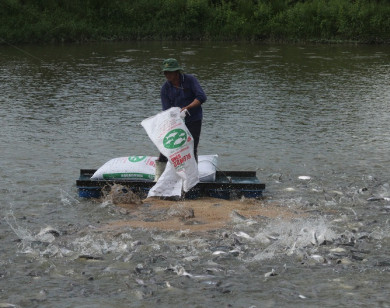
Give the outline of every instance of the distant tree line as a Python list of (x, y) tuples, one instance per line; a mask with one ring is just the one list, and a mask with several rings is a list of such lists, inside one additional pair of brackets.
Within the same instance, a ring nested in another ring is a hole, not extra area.
[(19, 43), (32, 42), (36, 43), (57, 42), (80, 42), (94, 40), (233, 40), (295, 42), (300, 41), (335, 42), (353, 41), (363, 43), (390, 43), (390, 0), (234, 0), (0, 0), (0, 42)]

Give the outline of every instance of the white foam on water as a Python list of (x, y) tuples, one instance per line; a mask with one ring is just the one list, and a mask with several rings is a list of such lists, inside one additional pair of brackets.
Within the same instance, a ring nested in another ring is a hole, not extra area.
[(128, 63), (134, 60), (130, 58), (119, 58), (114, 60), (117, 62), (122, 63)]
[(62, 189), (60, 189), (60, 199), (63, 205), (68, 206), (72, 206), (76, 204), (80, 204), (80, 201), (71, 196), (71, 195)]
[(390, 237), (390, 229), (389, 220), (386, 221), (386, 226), (383, 226), (377, 227), (368, 235), (373, 239), (378, 240), (382, 240), (389, 239)]
[(283, 190), (290, 192), (296, 191), (297, 190), (293, 187), (288, 187)]
[[(56, 237), (49, 231), (56, 230), (49, 226), (41, 228), (39, 232), (35, 234), (26, 228), (17, 223), (16, 218), (11, 210), (4, 218), (7, 223), (20, 240), (19, 248), (21, 253), (35, 255), (52, 256), (57, 255), (59, 251), (59, 247), (55, 245), (50, 245), (55, 241)], [(36, 243), (39, 245), (32, 245)]]
[(109, 206), (113, 205), (112, 201), (107, 199), (108, 200), (105, 200), (101, 203), (100, 203), (99, 207), (101, 208), (105, 208)]
[(30, 242), (35, 240), (35, 238), (31, 232), (28, 229), (24, 228), (18, 224), (12, 210), (11, 212), (8, 212), (4, 218), (4, 219), (9, 226), (17, 236), (20, 240), (25, 241), (30, 241)]
[(176, 253), (181, 256), (181, 260), (189, 262), (191, 260), (198, 258), (200, 254), (209, 252), (210, 247), (209, 240), (199, 237), (194, 237), (190, 236), (189, 231), (180, 231), (175, 233), (167, 234), (153, 234), (152, 236), (153, 240), (161, 245), (161, 247), (168, 246), (176, 246)]
[(130, 251), (130, 246), (122, 241), (114, 240), (107, 239), (100, 235), (88, 234), (84, 236), (74, 239), (71, 244), (71, 249), (81, 254), (90, 255), (98, 255), (110, 253), (114, 252), (115, 253), (121, 253)]
[[(300, 250), (319, 245), (326, 240), (334, 240), (338, 235), (331, 229), (330, 224), (322, 218), (317, 219), (303, 219), (287, 221), (281, 220), (272, 221), (262, 230), (254, 236), (254, 240), (259, 239), (259, 244), (266, 245), (253, 257), (253, 261), (257, 261), (276, 257), (282, 254), (285, 255), (292, 255), (299, 252)], [(264, 241), (264, 237), (270, 239), (270, 243), (267, 245), (267, 241)]]
[[(26, 254), (31, 254), (36, 256), (53, 257), (64, 257), (76, 254), (97, 255), (105, 254), (109, 252), (120, 253), (129, 252), (132, 248), (130, 241), (131, 237), (118, 238), (118, 240), (114, 240), (111, 238), (106, 239), (103, 235), (89, 234), (74, 239), (68, 242), (66, 241), (59, 244), (55, 242), (56, 236), (50, 231), (56, 230), (49, 226), (41, 228), (39, 232), (35, 233), (26, 228), (25, 228), (18, 223), (12, 211), (9, 211), (4, 219), (12, 230), (20, 240), (19, 247), (19, 252)], [(156, 249), (157, 244), (152, 247), (152, 249)]]
[(53, 257), (59, 255), (60, 251), (60, 248), (56, 245), (50, 245), (43, 251), (42, 251), (41, 255), (47, 257)]

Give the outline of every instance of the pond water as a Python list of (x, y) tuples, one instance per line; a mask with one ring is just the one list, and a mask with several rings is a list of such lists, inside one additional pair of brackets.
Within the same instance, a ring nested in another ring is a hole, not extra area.
[[(77, 45), (0, 47), (0, 151), (1, 155), (0, 224), (1, 258), (0, 263), (0, 307), (206, 307), (316, 307), (364, 306), (389, 307), (390, 240), (389, 236), (390, 188), (389, 172), (390, 162), (390, 46), (340, 45), (272, 45), (237, 43), (170, 42), (128, 42)], [(176, 57), (187, 72), (198, 77), (207, 95), (199, 154), (219, 154), (219, 170), (256, 170), (258, 178), (267, 185), (262, 206), (271, 205), (307, 213), (303, 217), (290, 220), (277, 219), (237, 220), (223, 229), (200, 233), (129, 228), (115, 234), (96, 231), (101, 224), (124, 217), (117, 207), (106, 202), (79, 199), (75, 183), (81, 168), (97, 168), (111, 158), (134, 155), (157, 155), (157, 151), (140, 124), (142, 120), (161, 111), (159, 92), (164, 79), (160, 67), (162, 59)]]

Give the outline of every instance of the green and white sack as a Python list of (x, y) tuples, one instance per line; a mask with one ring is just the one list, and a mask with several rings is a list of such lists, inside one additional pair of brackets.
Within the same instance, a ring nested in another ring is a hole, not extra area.
[(176, 107), (173, 107), (154, 116), (146, 119), (141, 122), (149, 137), (161, 153), (166, 156), (177, 174), (183, 182), (182, 187), (185, 192), (189, 191), (194, 186), (199, 182), (199, 175), (196, 161), (193, 153), (194, 143), (193, 138), (187, 128), (180, 114), (180, 108)]
[(141, 180), (149, 180), (153, 181), (155, 174), (155, 161), (158, 157), (146, 156), (132, 156), (128, 157), (124, 157), (114, 158), (108, 161), (103, 165), (95, 172), (91, 178), (92, 179), (100, 180), (101, 179), (118, 179)]

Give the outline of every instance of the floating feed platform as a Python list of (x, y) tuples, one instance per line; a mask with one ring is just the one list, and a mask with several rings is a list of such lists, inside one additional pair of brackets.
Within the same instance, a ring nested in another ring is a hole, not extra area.
[[(183, 196), (188, 199), (193, 199), (201, 197), (210, 197), (226, 199), (241, 198), (241, 197), (250, 198), (258, 198), (262, 196), (265, 189), (265, 184), (260, 182), (256, 175), (256, 171), (216, 171), (215, 181), (211, 182), (200, 182)], [(81, 169), (79, 178), (76, 182), (80, 198), (100, 198), (103, 194), (104, 190), (109, 190), (112, 185), (119, 184), (126, 187), (135, 193), (145, 197), (149, 191), (156, 183), (150, 180), (118, 179), (91, 179), (92, 175), (97, 171), (94, 169)]]

